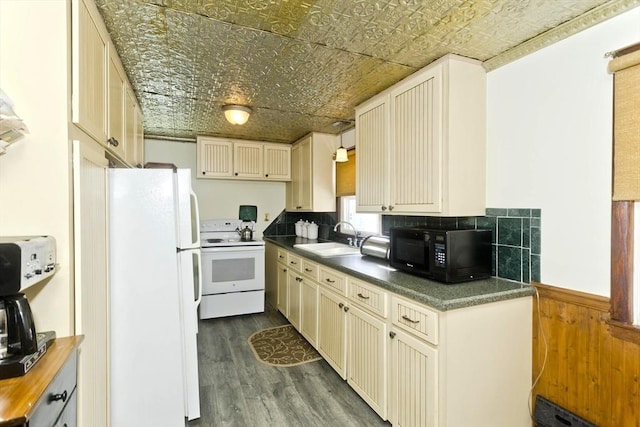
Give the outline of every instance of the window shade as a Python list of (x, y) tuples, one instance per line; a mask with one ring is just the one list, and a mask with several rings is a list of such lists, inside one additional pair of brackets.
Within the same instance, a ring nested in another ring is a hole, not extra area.
[(355, 195), (356, 185), (355, 186), (356, 178), (356, 162), (355, 149), (351, 149), (347, 151), (348, 158), (348, 162), (336, 163), (336, 197)]
[(613, 157), (613, 201), (623, 201), (640, 200), (640, 50), (636, 50), (611, 60), (609, 64), (609, 70), (614, 73), (614, 123), (613, 136), (614, 140)]

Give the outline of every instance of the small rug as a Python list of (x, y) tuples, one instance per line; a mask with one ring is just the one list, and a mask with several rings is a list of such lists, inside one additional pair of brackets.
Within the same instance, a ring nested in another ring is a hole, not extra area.
[(248, 338), (248, 342), (255, 356), (261, 362), (273, 366), (278, 366), (282, 367), (299, 365), (305, 363), (315, 361), (322, 358), (317, 352), (295, 329), (292, 325), (285, 325), (261, 330), (253, 334)]

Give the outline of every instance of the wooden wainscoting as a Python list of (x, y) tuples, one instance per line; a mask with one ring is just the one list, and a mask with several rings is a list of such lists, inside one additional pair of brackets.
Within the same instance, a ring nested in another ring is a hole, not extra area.
[[(608, 298), (536, 283), (532, 283), (538, 288), (540, 315), (538, 315), (538, 305), (534, 300), (533, 327), (533, 374), (535, 379), (544, 366), (544, 370), (534, 390), (534, 397), (539, 394), (583, 418), (601, 427), (640, 427), (640, 345), (636, 342), (619, 338), (612, 334), (608, 323), (610, 302)], [(540, 323), (548, 345), (547, 359), (545, 364), (545, 346), (540, 329)]]

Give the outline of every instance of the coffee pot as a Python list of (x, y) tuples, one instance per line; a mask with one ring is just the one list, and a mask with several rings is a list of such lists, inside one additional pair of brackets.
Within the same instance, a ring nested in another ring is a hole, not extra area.
[(23, 356), (35, 353), (38, 349), (37, 336), (33, 317), (29, 303), (24, 294), (19, 293), (12, 295), (0, 297), (0, 359), (9, 358), (15, 356)]

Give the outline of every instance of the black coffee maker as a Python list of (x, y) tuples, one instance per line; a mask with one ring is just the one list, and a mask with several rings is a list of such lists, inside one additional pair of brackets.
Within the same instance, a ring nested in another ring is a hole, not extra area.
[(32, 355), (38, 351), (38, 341), (33, 317), (30, 306), (27, 299), (23, 294), (20, 293), (12, 295), (0, 297), (0, 364), (3, 360), (14, 359), (21, 359), (25, 356)]

